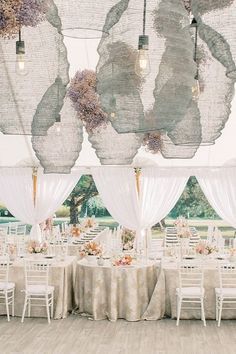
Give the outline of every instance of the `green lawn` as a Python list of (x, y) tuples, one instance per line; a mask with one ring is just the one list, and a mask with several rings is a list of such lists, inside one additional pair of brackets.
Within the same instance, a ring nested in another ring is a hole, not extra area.
[[(208, 226), (211, 222), (221, 230), (222, 234), (225, 238), (229, 238), (234, 237), (236, 230), (232, 227), (222, 220), (216, 220), (196, 219), (189, 219), (188, 222), (190, 226), (195, 226), (199, 233), (202, 238), (206, 238)], [(97, 222), (101, 225), (107, 227), (114, 228), (118, 226), (118, 223), (114, 221), (113, 217), (106, 216), (108, 217), (100, 217), (96, 218)], [(158, 228), (153, 228), (152, 232), (153, 232), (154, 237), (164, 237), (164, 231), (162, 231)], [(3, 223), (19, 221), (14, 218), (10, 217), (0, 217), (0, 224)], [(54, 224), (60, 223), (64, 221), (69, 221), (69, 218), (54, 218)], [(168, 217), (165, 221), (167, 226), (173, 226), (174, 219), (168, 219)]]

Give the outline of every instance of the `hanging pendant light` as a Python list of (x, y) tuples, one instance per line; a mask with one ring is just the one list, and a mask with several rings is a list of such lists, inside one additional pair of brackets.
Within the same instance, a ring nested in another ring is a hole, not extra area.
[(200, 94), (199, 75), (199, 67), (197, 59), (197, 55), (198, 35), (198, 24), (195, 18), (193, 18), (191, 23), (190, 27), (195, 29), (194, 42), (194, 54), (193, 58), (195, 63), (196, 63), (197, 69), (194, 79), (194, 84), (192, 87), (192, 97), (194, 101), (197, 101), (199, 98)]
[(21, 28), (19, 31), (19, 39), (20, 40), (16, 41), (16, 69), (15, 67), (16, 73), (17, 75), (24, 76), (27, 74), (25, 58), (25, 42), (22, 40), (21, 35)]
[[(61, 25), (56, 6), (51, 0), (50, 2), (45, 21), (40, 22), (36, 27), (24, 27), (19, 34), (19, 40), (17, 37), (17, 42), (0, 38), (0, 74), (1, 78), (0, 93), (0, 131), (5, 134), (45, 136), (48, 130), (55, 122), (57, 116), (61, 109), (66, 92), (65, 88), (69, 82), (69, 65), (66, 48), (61, 31)], [(22, 74), (25, 69), (28, 73), (27, 78), (22, 76), (16, 75), (16, 68)]]
[(135, 65), (135, 70), (136, 74), (142, 77), (146, 77), (150, 72), (150, 68), (149, 49), (149, 36), (145, 34), (146, 26), (146, 0), (144, 0), (143, 17), (143, 34), (139, 35), (138, 48), (138, 53)]

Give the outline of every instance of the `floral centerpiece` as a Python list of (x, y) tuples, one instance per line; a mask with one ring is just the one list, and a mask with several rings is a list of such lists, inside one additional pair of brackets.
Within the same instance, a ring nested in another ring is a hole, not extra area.
[(71, 230), (71, 233), (73, 237), (80, 237), (81, 233), (81, 228), (76, 226), (73, 226)]
[(80, 248), (80, 256), (82, 257), (89, 256), (93, 256), (100, 257), (102, 254), (102, 247), (99, 243), (92, 241), (91, 241), (84, 243)]
[(123, 247), (123, 250), (132, 250), (134, 246), (135, 235), (135, 231), (125, 228), (123, 228), (122, 231), (121, 235), (121, 239)]
[(188, 238), (192, 235), (191, 234), (188, 224), (187, 220), (183, 217), (179, 217), (174, 223), (175, 228), (176, 226), (177, 232), (177, 236), (180, 238)]
[(45, 254), (47, 251), (48, 247), (46, 242), (42, 243), (40, 243), (36, 241), (30, 241), (28, 244), (28, 245), (27, 249), (29, 253), (34, 254)]
[(48, 10), (48, 0), (4, 0), (0, 2), (0, 37), (7, 38), (14, 37), (23, 26), (36, 27), (39, 23), (45, 19), (45, 15)]
[(83, 220), (82, 225), (84, 228), (92, 228), (96, 226), (96, 220), (95, 222), (94, 218), (87, 218)]
[(128, 266), (132, 264), (133, 258), (131, 255), (122, 255), (115, 257), (112, 262), (113, 266)]
[(213, 253), (218, 251), (216, 247), (206, 242), (202, 241), (198, 243), (195, 248), (196, 253), (202, 255), (209, 255)]

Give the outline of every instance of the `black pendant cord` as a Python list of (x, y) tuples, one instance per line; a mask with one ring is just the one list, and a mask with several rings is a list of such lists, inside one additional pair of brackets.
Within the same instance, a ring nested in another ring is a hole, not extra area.
[(146, 27), (146, 0), (144, 0), (143, 16), (143, 35), (145, 35)]
[(198, 25), (196, 20), (194, 19), (193, 18), (193, 22), (195, 26), (195, 31), (194, 48), (194, 54), (193, 58), (195, 63), (196, 63), (197, 67), (195, 78), (197, 80), (198, 80), (199, 74), (199, 65), (197, 59), (197, 54), (198, 38)]
[(19, 40), (21, 43), (21, 29), (19, 29)]

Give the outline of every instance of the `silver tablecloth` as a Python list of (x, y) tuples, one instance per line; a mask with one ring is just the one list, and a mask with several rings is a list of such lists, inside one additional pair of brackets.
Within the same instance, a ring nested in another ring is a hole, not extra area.
[(157, 280), (157, 269), (155, 263), (150, 261), (147, 265), (121, 267), (89, 265), (85, 259), (77, 263), (76, 279), (75, 284), (75, 302), (79, 313), (84, 313), (90, 315), (95, 320), (101, 320), (107, 318), (112, 321), (122, 318), (131, 321), (136, 321), (142, 319), (142, 316), (147, 308), (153, 293)]
[[(54, 295), (54, 319), (67, 318), (68, 312), (73, 310), (73, 290), (74, 286), (75, 276), (76, 257), (67, 257), (65, 261), (60, 262), (56, 261), (53, 261), (49, 272), (49, 285), (55, 286)], [(21, 291), (25, 288), (24, 271), (24, 261), (21, 259), (14, 262), (10, 268), (9, 277), (9, 281), (16, 283), (15, 298), (15, 316), (21, 316), (23, 308), (24, 300), (24, 293)], [(31, 307), (31, 317), (46, 317), (46, 307)], [(2, 315), (6, 313), (5, 306), (1, 304), (0, 310)]]
[[(143, 316), (143, 319), (150, 320), (156, 320), (161, 319), (164, 315), (172, 318), (176, 318), (176, 288), (179, 286), (178, 281), (178, 273), (176, 265), (173, 264), (169, 267), (159, 268), (159, 276), (150, 302)], [(205, 296), (204, 303), (205, 313), (206, 319), (216, 319), (215, 304), (215, 288), (219, 286), (219, 276), (216, 262), (205, 266), (204, 275)], [(200, 319), (200, 310), (181, 310), (181, 319)], [(236, 319), (236, 310), (223, 310), (222, 315), (222, 319)]]

